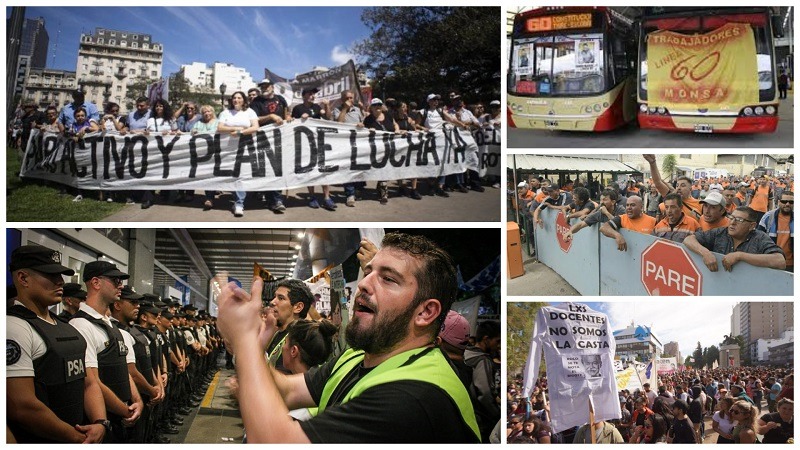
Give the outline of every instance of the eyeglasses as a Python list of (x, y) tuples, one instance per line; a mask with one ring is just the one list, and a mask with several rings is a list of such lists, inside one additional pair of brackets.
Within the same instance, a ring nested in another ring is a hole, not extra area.
[(747, 219), (742, 218), (733, 216), (734, 215), (728, 215), (728, 218), (733, 222), (740, 224), (745, 222), (754, 223), (754, 221)]
[(192, 107), (188, 107), (187, 110), (194, 110), (197, 108)]
[(792, 204), (795, 202), (792, 200), (779, 200), (780, 203), (787, 204)]
[(123, 280), (121, 278), (117, 277), (110, 277), (102, 276), (98, 278), (101, 278), (106, 279), (110, 281), (116, 286), (122, 285)]

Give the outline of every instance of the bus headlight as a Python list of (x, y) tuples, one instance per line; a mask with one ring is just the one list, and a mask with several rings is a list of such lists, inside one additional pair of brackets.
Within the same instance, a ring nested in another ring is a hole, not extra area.
[(595, 104), (593, 108), (595, 112), (599, 112), (601, 111), (601, 107), (600, 104)]
[(658, 113), (664, 115), (662, 114), (666, 114), (666, 108), (662, 106), (657, 108)]
[(656, 113), (656, 107), (652, 106), (651, 105), (648, 109), (649, 113), (654, 114)]
[(584, 107), (584, 112), (588, 114), (590, 114), (592, 113), (592, 109), (591, 105), (588, 105)]
[(743, 111), (744, 115), (747, 116), (752, 116), (753, 114), (753, 109), (750, 107), (745, 107)]
[(766, 109), (767, 114), (772, 115), (773, 115), (776, 113), (776, 109), (774, 106), (770, 105), (771, 106), (767, 106)]
[(756, 116), (757, 115), (763, 115), (764, 113), (764, 108), (760, 106), (757, 106), (755, 109)]
[(648, 108), (646, 104), (640, 104), (639, 108), (641, 113), (647, 113)]

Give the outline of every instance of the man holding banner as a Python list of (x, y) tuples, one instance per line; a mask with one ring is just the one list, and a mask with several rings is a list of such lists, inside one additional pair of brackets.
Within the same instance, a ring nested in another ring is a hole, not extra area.
[[(261, 91), (261, 95), (248, 105), (258, 116), (258, 123), (260, 127), (265, 125), (272, 124), (279, 126), (290, 119), (288, 104), (283, 97), (275, 95), (273, 83), (267, 77), (257, 84)], [(283, 204), (280, 191), (265, 191), (265, 199), (270, 209), (277, 213), (282, 214), (286, 209)]]

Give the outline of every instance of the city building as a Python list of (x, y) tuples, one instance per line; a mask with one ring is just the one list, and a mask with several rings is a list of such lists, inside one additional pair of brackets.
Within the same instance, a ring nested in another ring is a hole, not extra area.
[(642, 362), (650, 361), (653, 356), (657, 357), (663, 353), (664, 348), (662, 343), (649, 327), (642, 325), (637, 325), (632, 321), (630, 326), (624, 329), (618, 330), (613, 332), (616, 344), (616, 349), (615, 358), (625, 362), (634, 360)]
[(684, 360), (679, 349), (678, 342), (672, 341), (664, 345), (663, 353), (670, 356), (675, 357), (678, 364), (682, 365)]
[(76, 71), (77, 82), (86, 92), (86, 100), (93, 102), (101, 109), (105, 102), (112, 101), (120, 104), (122, 113), (132, 110), (135, 100), (126, 98), (129, 87), (135, 83), (148, 83), (159, 79), (162, 75), (163, 45), (152, 41), (151, 35), (137, 32), (106, 29), (97, 27), (94, 34), (81, 33)]
[(208, 67), (205, 63), (197, 62), (193, 62), (190, 64), (181, 65), (180, 72), (186, 81), (191, 84), (192, 88), (198, 89), (213, 86), (213, 77), (214, 73), (213, 68)]
[(791, 367), (794, 367), (794, 346), (793, 341), (774, 346), (769, 348), (769, 360), (771, 365)]
[(738, 336), (742, 334), (741, 329), (741, 324), (740, 320), (741, 314), (741, 303), (737, 303), (734, 307), (731, 316), (731, 332), (730, 336), (734, 337)]
[[(775, 339), (759, 339), (753, 342), (755, 356), (753, 360), (753, 364), (779, 364), (772, 361), (773, 349), (788, 344), (793, 344), (793, 327), (791, 327), (782, 333), (780, 337)], [(778, 350), (776, 358), (782, 360), (783, 358)]]
[[(737, 305), (739, 311), (738, 320), (740, 332), (748, 346), (748, 354), (752, 362), (758, 361), (766, 350), (763, 346), (759, 355), (758, 340), (779, 339), (788, 330), (793, 329), (793, 304), (789, 302), (742, 302)], [(733, 316), (731, 322), (736, 322), (737, 316)], [(746, 355), (742, 355), (743, 360)]]
[(30, 68), (25, 79), (24, 92), (23, 94), (24, 98), (33, 100), (39, 108), (45, 108), (51, 104), (59, 108), (72, 101), (71, 93), (77, 88), (76, 77), (75, 71), (68, 71), (52, 69), (38, 69)]
[(46, 63), (49, 43), (49, 36), (45, 24), (45, 19), (41, 17), (30, 19), (25, 19), (23, 25), (21, 46), (19, 56), (26, 56), (30, 57), (30, 67), (39, 69), (46, 67)]
[(214, 92), (220, 92), (220, 85), (226, 84), (226, 91), (227, 95), (237, 91), (245, 92), (249, 89), (256, 86), (256, 82), (247, 70), (229, 63), (215, 62), (213, 66), (213, 88)]

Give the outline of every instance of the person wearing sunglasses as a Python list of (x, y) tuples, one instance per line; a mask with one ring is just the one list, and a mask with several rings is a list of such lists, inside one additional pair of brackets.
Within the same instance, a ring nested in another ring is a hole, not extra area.
[(777, 208), (766, 213), (762, 218), (758, 225), (757, 229), (766, 233), (784, 252), (786, 264), (786, 271), (793, 272), (793, 192), (789, 191), (783, 191), (780, 196)]
[(752, 404), (743, 400), (739, 400), (733, 404), (729, 411), (731, 418), (737, 422), (732, 432), (734, 443), (748, 444), (757, 443), (757, 438), (755, 429), (756, 411), (756, 407)]
[(722, 265), (726, 271), (731, 271), (734, 265), (742, 261), (754, 266), (771, 268), (783, 270), (786, 266), (784, 251), (764, 232), (756, 229), (758, 217), (758, 212), (748, 207), (739, 207), (729, 215), (730, 223), (728, 227), (718, 228), (707, 231), (698, 231), (693, 235), (687, 236), (683, 242), (688, 249), (702, 257), (705, 264), (712, 273), (718, 271), (717, 257), (713, 253), (723, 254)]
[(140, 418), (144, 407), (142, 399), (128, 371), (128, 364), (136, 364), (134, 352), (129, 352), (119, 328), (110, 319), (109, 306), (120, 299), (124, 279), (128, 279), (129, 275), (119, 270), (115, 264), (105, 261), (95, 261), (86, 264), (82, 273), (87, 292), (87, 300), (81, 304), (78, 311), (68, 323), (78, 330), (86, 341), (85, 363), (87, 376), (98, 380), (102, 391), (107, 412), (107, 431), (104, 442), (109, 443), (125, 443), (128, 434), (124, 429), (133, 427)]

